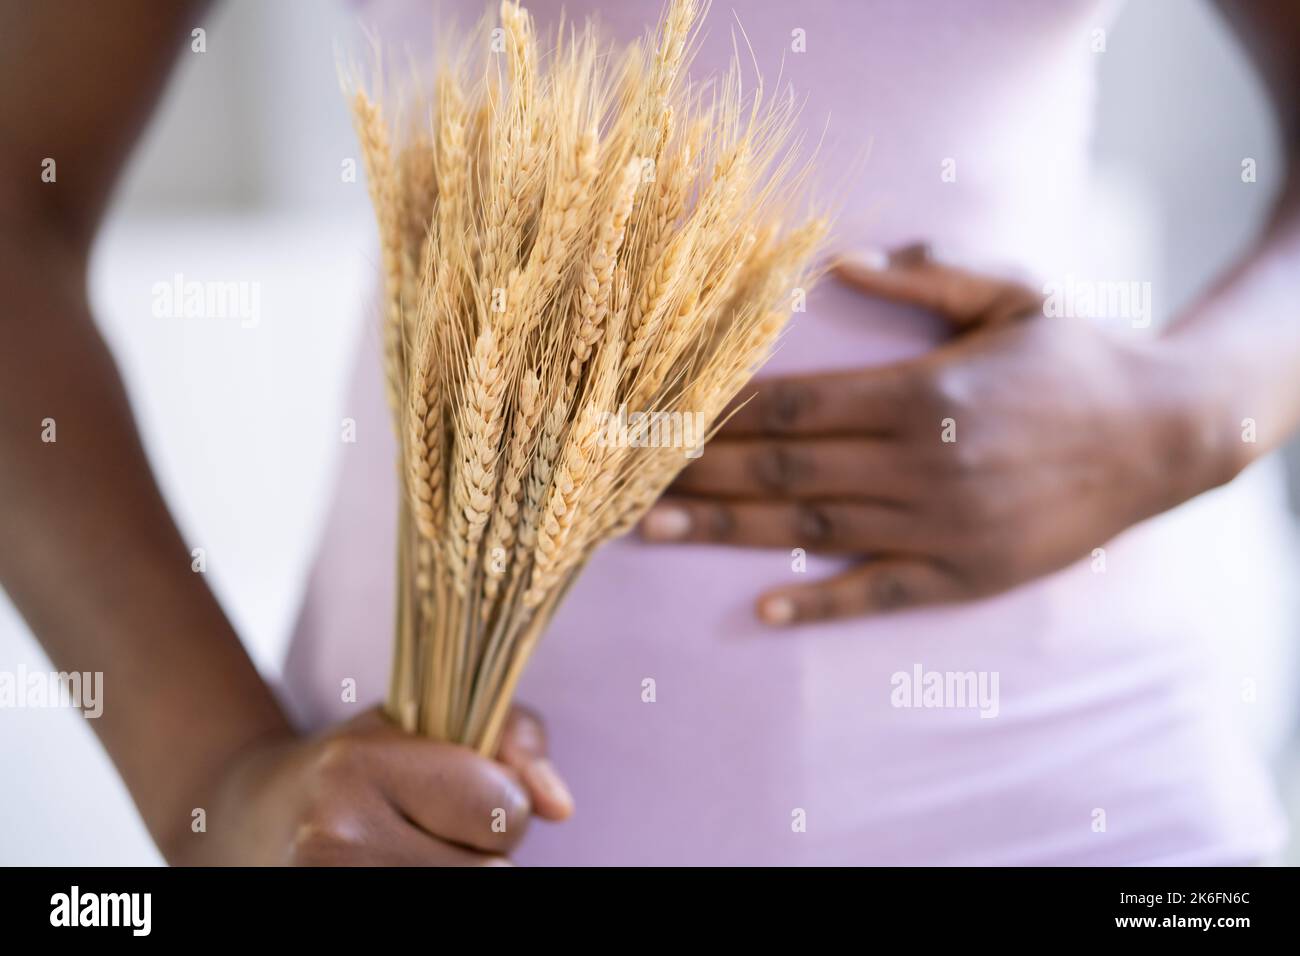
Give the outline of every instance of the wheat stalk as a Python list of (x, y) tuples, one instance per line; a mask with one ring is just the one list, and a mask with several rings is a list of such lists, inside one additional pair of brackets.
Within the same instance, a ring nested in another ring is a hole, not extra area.
[(805, 160), (798, 158), (790, 100), (764, 100), (761, 82), (745, 91), (736, 65), (719, 82), (694, 85), (684, 77), (703, 6), (693, 0), (671, 0), (655, 32), (619, 52), (604, 48), (589, 23), (540, 39), (526, 10), (509, 0), (499, 9), (499, 45), (453, 41), (430, 98), (408, 93), (416, 117), (399, 136), (379, 106), (360, 90), (349, 93), (380, 232), (384, 282), (385, 368), (400, 443), (403, 496), (399, 517), (397, 635), (388, 711), (407, 728), (493, 753), (514, 688), (564, 594), (601, 543), (630, 528), (687, 463), (686, 447), (640, 447), (646, 428), (633, 429), (631, 443), (612, 426), (621, 411), (699, 417), (710, 435), (769, 352), (789, 317), (792, 291), (808, 285), (827, 222), (806, 212)]

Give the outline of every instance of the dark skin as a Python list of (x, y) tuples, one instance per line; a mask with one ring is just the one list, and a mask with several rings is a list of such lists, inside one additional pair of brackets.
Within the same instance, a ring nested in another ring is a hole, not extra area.
[[(92, 725), (117, 766), (159, 848), (172, 863), (325, 863), (487, 865), (502, 863), (534, 815), (557, 821), (572, 812), (572, 799), (545, 758), (545, 736), (537, 719), (519, 710), (512, 715), (497, 762), (457, 747), (406, 736), (371, 713), (315, 737), (302, 737), (292, 728), (200, 575), (190, 572), (188, 551), (153, 481), (119, 376), (90, 315), (84, 286), (89, 250), (117, 174), (205, 5), (122, 0), (111, 4), (6, 0), (0, 6), (0, 302), (0, 541), (0, 581), (59, 670), (103, 671), (108, 703)], [(58, 163), (55, 183), (40, 181), (45, 157)], [(46, 417), (56, 420), (57, 442), (39, 440)], [(194, 808), (206, 810), (206, 833), (191, 831)]]
[[(775, 588), (758, 599), (758, 616), (774, 626), (855, 617), (992, 595), (1064, 567), (1090, 553), (1126, 528), (1229, 480), (1247, 464), (1283, 443), (1300, 421), (1300, 324), (1285, 304), (1300, 288), (1300, 137), (1296, 120), (1300, 93), (1300, 9), (1289, 3), (1219, 4), (1256, 60), (1272, 95), (1287, 146), (1288, 181), (1267, 229), (1250, 252), (1198, 304), (1158, 336), (1136, 340), (1079, 321), (1045, 317), (1041, 296), (1030, 288), (933, 262), (921, 245), (896, 250), (884, 260), (844, 258), (833, 267), (834, 278), (869, 296), (925, 308), (945, 318), (954, 332), (951, 342), (925, 355), (887, 367), (765, 380), (641, 524), (644, 537), (660, 542), (715, 543), (858, 556), (858, 564), (826, 580)], [(1259, 432), (1253, 444), (1241, 439), (1243, 418), (1254, 418)], [(945, 421), (955, 423), (955, 441), (943, 441)]]
[(520, 843), (533, 813), (552, 820), (564, 819), (572, 809), (568, 795), (554, 790), (554, 783), (536, 778), (537, 761), (545, 758), (545, 738), (537, 717), (516, 707), (507, 722), (498, 761), (486, 760), (467, 748), (408, 735), (373, 709), (310, 740), (283, 733), (250, 749), (225, 770), (207, 805), (210, 840), (199, 837), (183, 839), (168, 856), (172, 863), (215, 865), (285, 865), (468, 866), (508, 865), (508, 854)]
[[(190, 559), (151, 475), (116, 368), (91, 319), (84, 286), (88, 254), (113, 185), (204, 5), (133, 0), (102, 3), (0, 1), (0, 452), (0, 581), (59, 670), (104, 671), (110, 704), (93, 724), (166, 858), (175, 863), (351, 863), (492, 864), (505, 861), (530, 815), (562, 820), (573, 803), (546, 760), (541, 724), (523, 712), (513, 714), (497, 761), (403, 734), (371, 712), (314, 738), (295, 733)], [(1296, 275), (1298, 220), (1293, 186), (1255, 250), (1201, 304), (1149, 349), (1122, 345), (1083, 328), (1046, 327), (1020, 291), (952, 273), (909, 252), (882, 274), (840, 273), (871, 294), (930, 304), (962, 329), (952, 343), (915, 362), (849, 377), (767, 386), (683, 479), (696, 507), (731, 517), (700, 524), (688, 535), (756, 546), (794, 547), (806, 501), (844, 499), (816, 528), (824, 549), (876, 556), (819, 595), (787, 589), (795, 618), (848, 614), (991, 593), (1058, 567), (1135, 521), (1221, 482), (1290, 433), (1300, 415), (1294, 371), (1300, 364), (1296, 325), (1274, 319), (1263, 291), (1274, 275)], [(1300, 17), (1287, 3), (1223, 3), (1268, 83), (1294, 156)], [(780, 467), (755, 485), (752, 447), (784, 446)], [(1232, 431), (1245, 414), (1259, 420), (1259, 444), (1242, 447)], [(960, 441), (940, 447), (938, 416), (959, 419)], [(39, 441), (45, 418), (57, 420), (58, 443)], [(192, 809), (207, 810), (206, 834), (191, 832)], [(57, 182), (39, 180), (45, 157), (57, 160)], [(499, 809), (506, 815), (504, 835), (491, 826)]]

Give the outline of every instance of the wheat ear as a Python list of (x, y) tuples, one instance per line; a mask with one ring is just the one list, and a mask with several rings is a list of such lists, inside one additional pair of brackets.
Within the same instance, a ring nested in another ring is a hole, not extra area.
[(566, 401), (571, 402), (582, 371), (600, 337), (609, 307), (614, 271), (640, 176), (641, 162), (633, 157), (626, 164), (611, 194), (610, 203), (601, 218), (598, 232), (579, 281), (574, 299), (576, 328), (573, 336), (571, 356), (565, 386)]
[(401, 413), (404, 381), (401, 297), (403, 269), (402, 224), (392, 152), (386, 125), (379, 107), (369, 99), (363, 91), (357, 89), (352, 102), (354, 123), (361, 146), (370, 197), (377, 214), (385, 294), (383, 328), (384, 363), (388, 402), (395, 416)]
[(500, 582), (509, 570), (509, 558), (516, 541), (521, 497), (529, 459), (542, 409), (541, 398), (541, 382), (534, 370), (528, 369), (521, 375), (507, 459), (503, 469), (496, 509), (492, 516), (486, 552), (489, 557), (489, 570), (484, 576), (484, 593), (483, 618), (487, 618), (500, 587)]

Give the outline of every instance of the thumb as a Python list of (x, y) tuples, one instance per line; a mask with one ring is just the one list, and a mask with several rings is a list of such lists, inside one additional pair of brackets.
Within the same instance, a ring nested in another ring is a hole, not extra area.
[(958, 331), (1000, 324), (1041, 310), (1042, 296), (1023, 284), (999, 277), (969, 271), (936, 261), (923, 244), (911, 244), (886, 253), (871, 251), (846, 254), (834, 263), (831, 270), (837, 279), (862, 292), (896, 302), (926, 309), (942, 316)]
[(498, 753), (498, 760), (516, 772), (527, 789), (536, 814), (545, 819), (557, 821), (566, 819), (573, 813), (574, 805), (570, 791), (548, 758), (546, 734), (543, 723), (533, 711), (515, 705), (512, 709), (505, 724)]

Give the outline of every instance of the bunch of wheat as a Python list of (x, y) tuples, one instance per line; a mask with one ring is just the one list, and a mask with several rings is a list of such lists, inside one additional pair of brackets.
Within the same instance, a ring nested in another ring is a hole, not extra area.
[[(405, 728), (493, 752), (522, 667), (570, 583), (598, 544), (629, 529), (688, 462), (687, 449), (645, 440), (646, 423), (676, 421), (681, 413), (711, 430), (775, 343), (827, 228), (823, 217), (805, 217), (791, 101), (743, 91), (737, 58), (724, 76), (694, 86), (683, 74), (700, 13), (698, 0), (672, 0), (655, 32), (620, 52), (600, 47), (591, 26), (564, 26), (540, 48), (528, 12), (506, 0), (498, 24), (482, 23), (481, 58), (465, 42), (444, 57), (430, 97), (407, 96), (392, 123), (358, 85), (349, 90), (379, 228), (385, 284), (384, 347), (387, 386), (400, 442), (401, 505), (396, 649), (388, 709)], [(610, 429), (611, 416), (630, 408), (639, 424), (624, 435)]]

